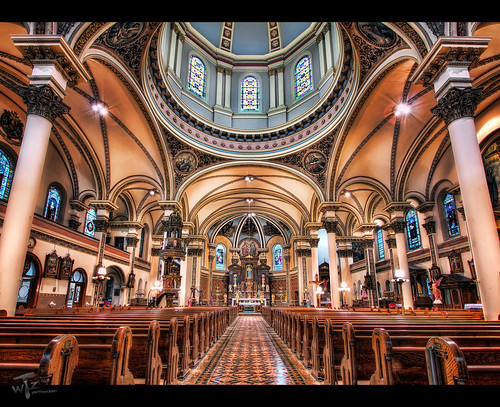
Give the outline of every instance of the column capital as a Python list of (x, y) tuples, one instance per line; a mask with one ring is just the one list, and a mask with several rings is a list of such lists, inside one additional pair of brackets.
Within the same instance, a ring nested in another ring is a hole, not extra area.
[(406, 221), (404, 218), (400, 217), (397, 218), (396, 218), (391, 222), (391, 226), (395, 234), (402, 233), (406, 232), (405, 231), (406, 225)]
[(434, 115), (443, 120), (448, 125), (454, 121), (464, 117), (473, 117), (478, 104), (480, 101), (482, 93), (482, 88), (475, 88), (468, 87), (464, 88), (450, 88), (447, 93), (440, 98), (437, 105), (430, 110)]
[(328, 233), (336, 233), (336, 229), (338, 224), (338, 222), (337, 218), (333, 217), (331, 218), (327, 218), (323, 220), (323, 227), (327, 232)]
[(56, 119), (64, 114), (66, 114), (70, 111), (70, 107), (63, 103), (63, 99), (48, 85), (34, 86), (36, 85), (30, 85), (26, 87), (20, 87), (19, 93), (26, 105), (28, 114), (37, 115), (43, 117), (52, 123), (54, 123)]
[(436, 222), (434, 218), (433, 217), (429, 217), (425, 219), (425, 223), (422, 224), (428, 235), (436, 233)]

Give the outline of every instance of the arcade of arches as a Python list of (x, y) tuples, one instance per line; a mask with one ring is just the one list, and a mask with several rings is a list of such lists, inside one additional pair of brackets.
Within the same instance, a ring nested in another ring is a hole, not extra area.
[(338, 308), (343, 305), (463, 308), (482, 308), (486, 319), (497, 319), (500, 312), (499, 184), (500, 180), (500, 23), (466, 22), (344, 23), (340, 22), (226, 23), (207, 22), (115, 23), (102, 21), (73, 23), (37, 22), (0, 22), (0, 307), (13, 316), (18, 309), (125, 305), (194, 306), (200, 304), (230, 305), (243, 299), (258, 300), (270, 305), (305, 305)]

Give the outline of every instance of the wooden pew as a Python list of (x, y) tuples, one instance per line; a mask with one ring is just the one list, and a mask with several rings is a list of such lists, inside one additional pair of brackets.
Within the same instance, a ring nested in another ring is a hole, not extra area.
[(70, 335), (58, 335), (47, 344), (10, 344), (0, 343), (0, 384), (5, 385), (13, 385), (19, 376), (33, 379), (43, 385), (70, 385), (75, 368), (78, 362), (79, 354), (78, 342), (74, 336)]
[[(500, 384), (500, 347), (484, 347), (476, 346), (460, 347), (451, 339), (444, 337), (433, 337), (429, 339), (426, 348), (426, 358), (429, 383), (433, 385), (464, 385), (468, 384), (479, 385), (496, 385)], [(480, 364), (469, 365), (466, 360), (468, 359)]]
[[(104, 324), (91, 321), (68, 321), (59, 320), (55, 322), (49, 318), (32, 323), (28, 320), (18, 323), (13, 322), (9, 324), (4, 320), (0, 322), (0, 334), (4, 342), (21, 343), (45, 342), (48, 338), (59, 332), (74, 335), (82, 346), (88, 344), (112, 344), (117, 329), (122, 321)], [(158, 363), (161, 358), (159, 352), (160, 326), (156, 320), (146, 323), (133, 325), (133, 343), (131, 347), (128, 361), (129, 367), (137, 383), (156, 384), (161, 384), (156, 378)], [(168, 359), (163, 351), (163, 360)]]
[[(44, 319), (49, 318), (58, 322), (62, 326), (78, 324), (85, 322), (92, 324), (95, 328), (100, 327), (99, 333), (95, 333), (96, 337), (92, 338), (92, 334), (86, 334), (84, 342), (93, 341), (99, 336), (102, 342), (108, 342), (102, 336), (104, 328), (102, 324), (111, 327), (121, 323), (131, 325), (134, 331), (139, 324), (138, 320), (143, 321), (150, 320), (152, 316), (162, 316), (161, 321), (172, 320), (172, 315), (178, 315), (177, 327), (166, 327), (164, 321), (160, 324), (162, 330), (166, 328), (169, 332), (160, 336), (160, 354), (163, 347), (168, 348), (161, 355), (162, 363), (165, 374), (164, 384), (174, 383), (178, 378), (182, 379), (188, 374), (189, 368), (193, 367), (223, 333), (229, 324), (233, 322), (237, 315), (234, 308), (194, 307), (192, 308), (139, 310), (121, 309), (116, 311), (112, 309), (87, 312), (71, 312), (71, 310), (58, 310), (54, 312), (40, 311), (31, 313), (27, 312), (21, 317), (44, 324), (40, 318)], [(172, 338), (176, 336), (179, 342), (177, 347), (169, 340), (161, 338)], [(152, 372), (148, 377), (146, 374), (145, 382), (156, 376)], [(0, 317), (0, 332), (3, 326)], [(205, 318), (201, 318), (201, 314), (205, 314)], [(150, 366), (154, 366), (153, 361)]]
[[(406, 324), (407, 333), (417, 328), (422, 334), (425, 328), (430, 337), (433, 333), (433, 329), (437, 328), (437, 324), (442, 324), (446, 321), (446, 326), (453, 332), (462, 329), (476, 335), (481, 334), (500, 334), (498, 330), (494, 331), (495, 327), (500, 328), (498, 324), (493, 324), (491, 332), (480, 330), (484, 326), (490, 329), (490, 324), (485, 324), (474, 314), (467, 311), (451, 316), (438, 311), (431, 314), (425, 311), (419, 314), (415, 313), (385, 315), (380, 312), (351, 313), (347, 312), (329, 312), (324, 310), (308, 309), (295, 309), (295, 320), (301, 321), (302, 325), (288, 324), (297, 330), (296, 335), (302, 342), (296, 341), (299, 346), (297, 356), (302, 359), (304, 354), (307, 359), (302, 361), (306, 367), (313, 367), (313, 374), (317, 377), (321, 377), (321, 365), (313, 361), (321, 360), (321, 344), (307, 343), (311, 337), (313, 341), (324, 340), (323, 370), (329, 369), (328, 373), (322, 373), (326, 380), (324, 384), (329, 384), (330, 379), (335, 377), (336, 368), (340, 370), (338, 354), (346, 354), (345, 348), (338, 352), (334, 352), (329, 346), (336, 343), (338, 350), (339, 341), (315, 334), (311, 335), (305, 329), (306, 320), (312, 324), (313, 318), (306, 318), (300, 314), (305, 312), (308, 314), (320, 316), (325, 319), (331, 318), (337, 320), (335, 324), (330, 324), (329, 331), (335, 325), (337, 335), (333, 339), (338, 339), (340, 318), (345, 317), (355, 320), (357, 325), (364, 325), (366, 329), (370, 329), (370, 341), (371, 343), (371, 332), (377, 325), (388, 326), (392, 323), (393, 327), (399, 326), (402, 330)], [(288, 325), (281, 322), (283, 315), (283, 310), (265, 310), (266, 318), (277, 328), (283, 340), (288, 334), (282, 331)], [(342, 370), (346, 373), (352, 374), (352, 379), (347, 379), (347, 375), (343, 377), (343, 382), (352, 380), (356, 382), (356, 371), (352, 368), (348, 371)], [(374, 370), (365, 370), (364, 380), (369, 379)], [(320, 333), (317, 329), (322, 325), (319, 317), (315, 324), (315, 329)], [(313, 363), (307, 361), (309, 348)], [(373, 361), (367, 365), (362, 362), (358, 364), (367, 367), (373, 365)], [(324, 359), (335, 357), (335, 362)], [(370, 355), (374, 354), (370, 344)], [(292, 349), (295, 344), (292, 341)], [(335, 370), (331, 371), (333, 366)]]
[[(422, 346), (422, 341), (415, 341), (412, 346), (393, 346), (393, 339), (386, 330), (378, 328), (373, 331), (372, 342), (375, 357), (376, 369), (370, 380), (370, 384), (430, 384), (428, 359), (430, 355), (428, 348), (432, 346), (432, 342)], [(468, 363), (467, 374), (473, 376), (467, 384), (500, 384), (499, 376), (500, 370), (500, 346), (484, 346), (484, 338), (471, 336), (463, 337), (458, 336), (454, 338), (465, 344), (459, 348), (464, 359)], [(486, 337), (487, 341), (491, 342), (493, 337)], [(458, 380), (466, 380), (465, 376)]]
[(85, 344), (79, 346), (79, 362), (74, 372), (72, 384), (79, 385), (131, 385), (135, 384), (134, 378), (128, 367), (130, 350), (132, 345), (132, 332), (129, 326), (121, 326), (116, 332), (111, 344)]

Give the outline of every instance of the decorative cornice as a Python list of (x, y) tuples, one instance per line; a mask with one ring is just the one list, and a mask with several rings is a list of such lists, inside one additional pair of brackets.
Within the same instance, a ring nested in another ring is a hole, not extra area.
[(62, 35), (44, 35), (12, 35), (11, 37), (17, 49), (29, 60), (34, 64), (44, 64), (51, 63), (55, 65), (68, 83), (76, 83), (81, 80), (88, 81), (91, 77), (89, 73), (68, 44)]
[(423, 84), (425, 86), (433, 85), (437, 79), (449, 65), (459, 66), (468, 66), (476, 62), (484, 51), (488, 46), (490, 38), (482, 37), (468, 37), (444, 36), (438, 38), (436, 42), (410, 78), (410, 81)]

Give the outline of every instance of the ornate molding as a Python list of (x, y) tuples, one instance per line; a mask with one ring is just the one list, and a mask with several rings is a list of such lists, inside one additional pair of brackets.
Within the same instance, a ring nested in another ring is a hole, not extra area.
[(432, 114), (445, 121), (446, 125), (450, 125), (455, 120), (465, 117), (473, 117), (478, 104), (481, 98), (482, 92), (482, 88), (472, 88), (468, 87), (463, 89), (457, 88), (452, 88), (443, 96), (439, 99), (437, 106), (431, 109)]

